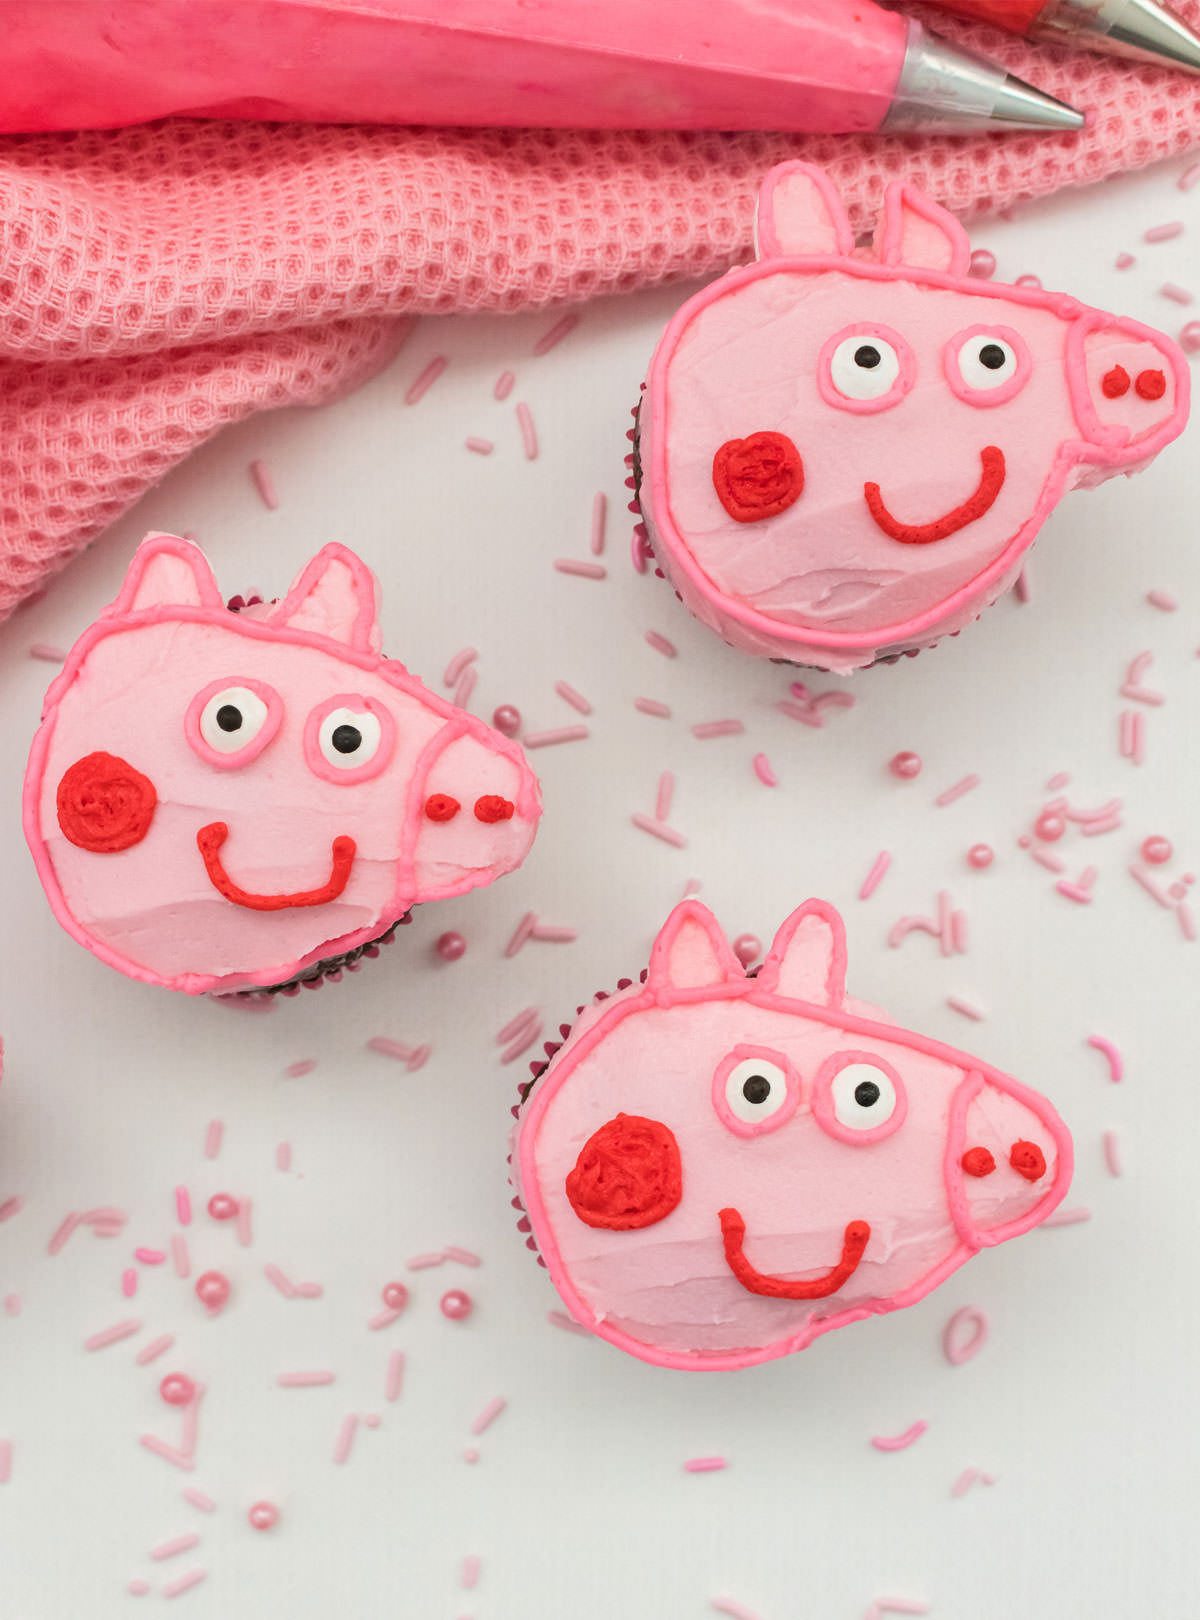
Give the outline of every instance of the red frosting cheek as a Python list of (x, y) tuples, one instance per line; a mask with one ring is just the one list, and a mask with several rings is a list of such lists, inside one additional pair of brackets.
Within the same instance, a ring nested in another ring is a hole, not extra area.
[(745, 438), (726, 441), (714, 455), (712, 478), (715, 490), (724, 508), (735, 521), (746, 523), (761, 520), (778, 514), (794, 503), (804, 488), (803, 462), (796, 446), (786, 435), (772, 431), (760, 431)]
[(142, 841), (149, 829), (157, 803), (156, 789), (150, 780), (122, 758), (97, 751), (74, 763), (63, 776), (57, 789), (57, 814), (61, 831), (72, 844), (91, 852), (106, 853), (123, 851)]
[(670, 1129), (658, 1122), (644, 1117), (619, 1114), (590, 1136), (565, 1182), (567, 1196), (576, 1215), (588, 1226), (616, 1230), (640, 1229), (660, 1221), (676, 1207), (682, 1195), (682, 1170), (677, 1142)]

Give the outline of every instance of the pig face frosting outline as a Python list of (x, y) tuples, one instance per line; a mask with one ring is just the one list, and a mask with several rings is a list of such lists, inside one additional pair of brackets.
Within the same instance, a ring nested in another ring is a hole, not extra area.
[(152, 535), (139, 548), (117, 599), (78, 641), (48, 695), (26, 775), (24, 830), (58, 921), (101, 959), (140, 980), (197, 994), (274, 985), (375, 939), (415, 903), (463, 893), (519, 865), (532, 841), (541, 807), (537, 782), (516, 744), (421, 686), (399, 663), (379, 656), (375, 579), (354, 553), (337, 544), (322, 548), (278, 604), (236, 613), (227, 610), (202, 552), (178, 536)]
[(795, 161), (770, 170), (760, 192), (757, 220), (758, 262), (720, 277), (676, 312), (652, 360), (640, 415), (641, 508), (660, 563), (688, 607), (729, 641), (749, 651), (846, 670), (960, 628), (1012, 583), (1042, 522), (1065, 490), (1142, 466), (1182, 430), (1188, 414), (1189, 374), (1185, 358), (1171, 340), (1136, 322), (1109, 316), (1064, 295), (970, 278), (967, 234), (953, 217), (907, 184), (889, 185), (873, 245), (857, 252), (845, 210), (821, 169)]
[(530, 1092), (516, 1126), (512, 1173), (535, 1243), (574, 1319), (639, 1359), (681, 1369), (731, 1369), (786, 1355), (847, 1322), (914, 1304), (978, 1251), (1033, 1228), (1059, 1204), (1070, 1183), (1073, 1144), (1062, 1121), (1045, 1097), (965, 1053), (906, 1030), (845, 996), (845, 941), (842, 920), (828, 903), (810, 899), (785, 920), (758, 975), (748, 977), (711, 913), (693, 899), (676, 907), (658, 936), (645, 981), (587, 1008)]

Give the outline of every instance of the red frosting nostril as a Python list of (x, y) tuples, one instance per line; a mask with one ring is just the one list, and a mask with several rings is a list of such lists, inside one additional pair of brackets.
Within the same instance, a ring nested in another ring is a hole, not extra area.
[(514, 813), (514, 806), (512, 802), (498, 795), (484, 795), (477, 799), (474, 808), (475, 818), (482, 822), (493, 823), (511, 819)]
[(682, 1167), (677, 1142), (672, 1132), (661, 1123), (644, 1117), (619, 1114), (594, 1133), (581, 1149), (575, 1167), (566, 1178), (565, 1191), (578, 1218), (589, 1226), (613, 1230), (641, 1229), (662, 1220), (677, 1206), (682, 1195)]
[(1032, 1182), (1040, 1179), (1046, 1173), (1046, 1161), (1043, 1152), (1034, 1142), (1020, 1140), (1012, 1145), (1009, 1156), (1009, 1162), (1013, 1169), (1026, 1180)]
[(1105, 373), (1101, 381), (1101, 389), (1106, 398), (1117, 398), (1123, 396), (1128, 390), (1130, 386), (1130, 376), (1124, 367), (1118, 364)]
[(969, 1148), (962, 1156), (961, 1165), (964, 1173), (973, 1177), (981, 1178), (991, 1174), (996, 1169), (995, 1158), (989, 1150), (981, 1146)]
[(461, 808), (460, 803), (450, 795), (442, 793), (435, 793), (428, 797), (425, 804), (425, 814), (428, 819), (437, 822), (444, 822), (453, 819)]
[(71, 843), (90, 852), (105, 853), (119, 852), (134, 846), (146, 836), (158, 802), (153, 782), (122, 758), (103, 752), (95, 752), (74, 763), (64, 774), (57, 788), (57, 817), (62, 832)]
[(759, 431), (743, 439), (733, 439), (722, 444), (714, 456), (712, 474), (714, 487), (723, 507), (734, 520), (744, 523), (762, 520), (782, 512), (796, 501), (804, 487), (803, 464), (797, 447), (786, 435), (773, 431)]
[(1141, 398), (1150, 401), (1155, 401), (1163, 397), (1166, 390), (1166, 380), (1163, 371), (1158, 369), (1147, 369), (1139, 373), (1134, 384), (1136, 392)]

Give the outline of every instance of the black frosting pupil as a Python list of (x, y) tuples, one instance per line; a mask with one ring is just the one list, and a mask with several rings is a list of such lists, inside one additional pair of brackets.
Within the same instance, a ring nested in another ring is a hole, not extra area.
[(872, 1107), (878, 1100), (880, 1096), (880, 1088), (874, 1081), (862, 1081), (856, 1086), (854, 1094), (855, 1100), (859, 1105), (865, 1108)]
[(753, 1075), (744, 1081), (742, 1091), (744, 1098), (753, 1105), (759, 1105), (763, 1103), (769, 1098), (772, 1089), (770, 1080), (761, 1075)]
[(234, 704), (228, 703), (221, 706), (218, 710), (216, 716), (217, 725), (223, 731), (229, 733), (237, 731), (243, 724), (243, 715), (240, 709)]
[(334, 729), (331, 740), (333, 746), (339, 753), (346, 754), (354, 753), (362, 744), (362, 733), (356, 726), (349, 724), (341, 724)]
[(999, 369), (1005, 365), (1007, 358), (1005, 349), (997, 343), (988, 343), (981, 349), (979, 355), (980, 363), (988, 369), (995, 370)]
[(854, 358), (856, 365), (865, 369), (873, 369), (879, 365), (882, 357), (879, 351), (875, 346), (867, 344), (859, 347), (855, 352)]

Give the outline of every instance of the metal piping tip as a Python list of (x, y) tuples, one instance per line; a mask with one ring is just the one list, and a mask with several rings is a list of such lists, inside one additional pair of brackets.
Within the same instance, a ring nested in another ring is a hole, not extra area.
[(1073, 131), (1084, 127), (1083, 115), (983, 58), (949, 43), (910, 18), (907, 48), (893, 103), (879, 130), (888, 133), (917, 129), (935, 129), (954, 132), (1025, 129), (1045, 131)]
[(1200, 38), (1187, 24), (1155, 0), (1052, 0), (1039, 19), (1036, 37), (1064, 44), (1072, 44), (1122, 57), (1150, 62), (1160, 66), (1172, 66), (1200, 75)]

